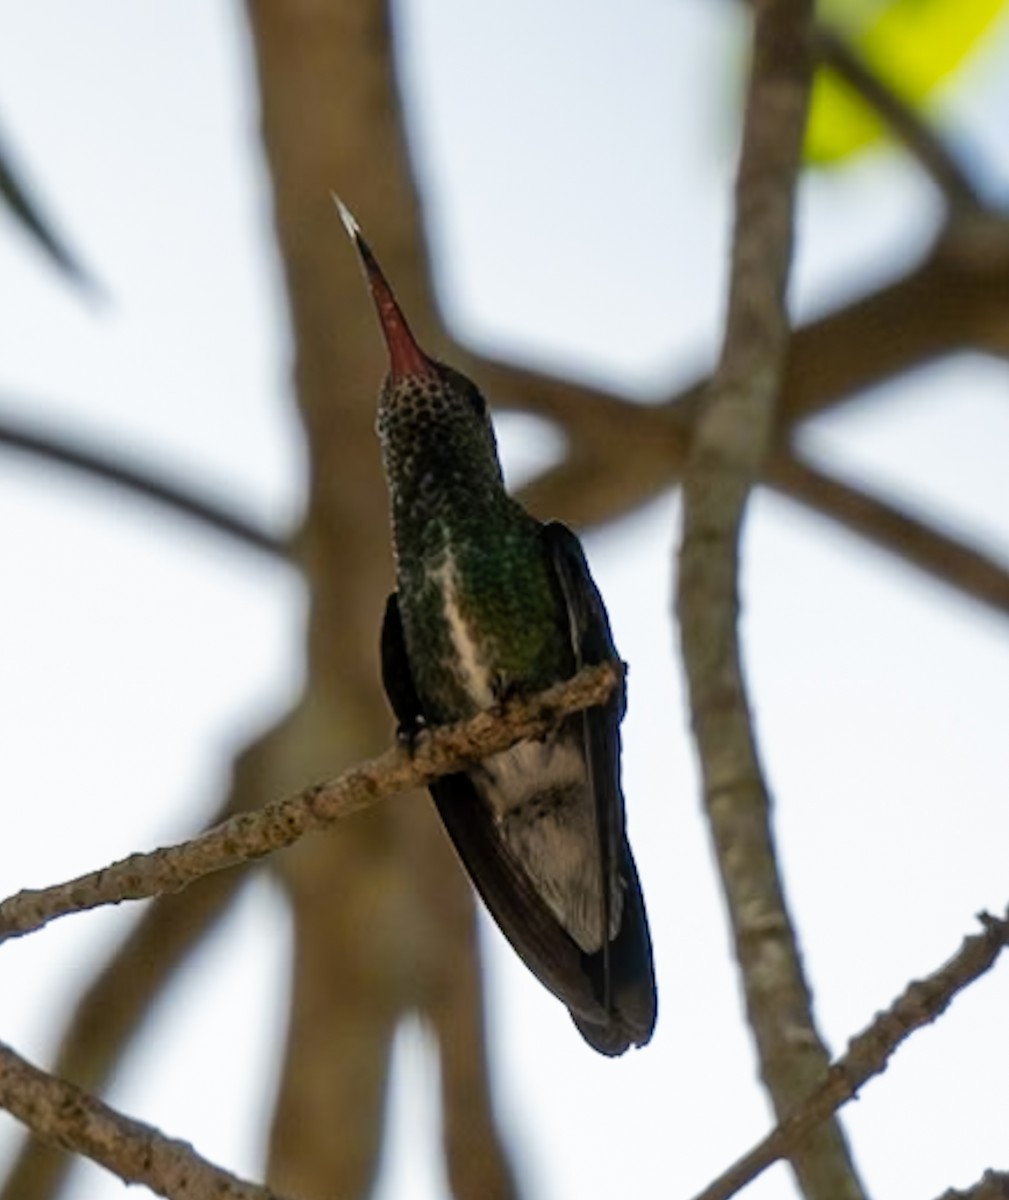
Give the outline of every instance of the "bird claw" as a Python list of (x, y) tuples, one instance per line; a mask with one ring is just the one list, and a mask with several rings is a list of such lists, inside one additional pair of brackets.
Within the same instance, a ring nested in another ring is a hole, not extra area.
[(511, 702), (530, 694), (531, 689), (520, 680), (513, 678), (499, 677), (493, 681), (492, 690), (495, 701), (505, 710)]
[(401, 723), (397, 726), (396, 738), (398, 745), (404, 749), (412, 759), (415, 755), (420, 738), (427, 730), (427, 724), (423, 717), (419, 716), (410, 723)]

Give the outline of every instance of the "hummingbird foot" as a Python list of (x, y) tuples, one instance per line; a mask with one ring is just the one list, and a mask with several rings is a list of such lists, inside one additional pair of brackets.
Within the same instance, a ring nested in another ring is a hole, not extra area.
[(398, 745), (405, 750), (411, 759), (415, 756), (420, 739), (429, 729), (424, 717), (419, 714), (411, 720), (398, 723), (396, 730), (396, 740)]

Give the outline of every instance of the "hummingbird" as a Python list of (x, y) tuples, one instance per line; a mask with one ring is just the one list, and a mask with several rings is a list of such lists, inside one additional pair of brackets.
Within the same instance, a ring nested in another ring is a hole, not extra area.
[(431, 797), (462, 864), (494, 920), (524, 964), (567, 1008), (582, 1037), (599, 1053), (612, 1057), (650, 1041), (657, 1014), (651, 941), (642, 893), (627, 836), (620, 776), (620, 725), (626, 706), (622, 664), (613, 642), (608, 616), (577, 537), (561, 523), (536, 521), (506, 492), (487, 403), (474, 382), (421, 350), (356, 220), (336, 195), (332, 196), (359, 257), (384, 338), (390, 365), (379, 394), (377, 426), (390, 499), (397, 587), (387, 600), (381, 635), (381, 678), (401, 734), (409, 743), (423, 728), (464, 719), (514, 694), (534, 692), (573, 675), (583, 666), (612, 662), (621, 681), (605, 704), (571, 715), (540, 740), (529, 740), (430, 784)]

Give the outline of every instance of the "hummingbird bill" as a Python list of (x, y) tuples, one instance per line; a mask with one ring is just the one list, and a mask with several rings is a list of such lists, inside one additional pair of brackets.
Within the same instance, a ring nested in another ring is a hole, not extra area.
[(656, 1018), (656, 994), (651, 941), (641, 888), (627, 836), (620, 773), (620, 729), (626, 702), (621, 665), (604, 606), (576, 536), (562, 524), (535, 520), (506, 492), (487, 403), (473, 381), (422, 351), (356, 221), (337, 197), (333, 198), (356, 249), (375, 305), (390, 365), (380, 391), (377, 424), (391, 510), (397, 588), (387, 600), (381, 636), (381, 667), (384, 687), (402, 735), (413, 737), (420, 729), (465, 719), (515, 693), (531, 693), (573, 676), (582, 666), (613, 662), (622, 680), (605, 704), (569, 716), (541, 740), (529, 740), (429, 785), (433, 801), (464, 868), (500, 930), (527, 967), (567, 1008), (582, 1037), (599, 1053), (613, 1057), (651, 1040)]

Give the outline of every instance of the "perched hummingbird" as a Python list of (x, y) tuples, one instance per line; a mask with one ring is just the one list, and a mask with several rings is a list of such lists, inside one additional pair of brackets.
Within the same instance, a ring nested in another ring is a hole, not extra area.
[[(403, 734), (467, 717), (511, 694), (536, 691), (571, 676), (584, 665), (619, 661), (605, 609), (576, 536), (560, 523), (540, 524), (506, 493), (486, 401), (472, 381), (422, 352), (352, 214), (333, 196), (361, 260), (387, 346), (390, 367), (379, 394), (378, 429), (391, 502), (397, 585), (387, 602), (381, 640), (383, 684)], [(582, 1036), (597, 1052), (613, 1056), (650, 1041), (657, 1013), (650, 935), (635, 865), (626, 836), (620, 776), (620, 724), (626, 704), (622, 682), (607, 704), (572, 715), (544, 739), (525, 742), (431, 785), (431, 794), (458, 855), (499, 927), (525, 964), (567, 1007)]]

